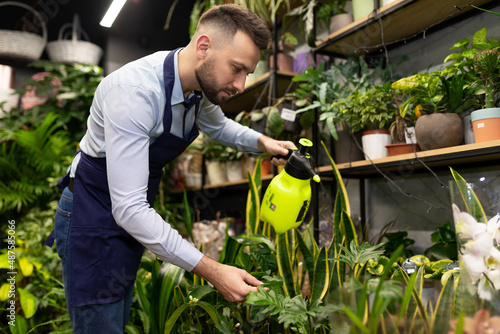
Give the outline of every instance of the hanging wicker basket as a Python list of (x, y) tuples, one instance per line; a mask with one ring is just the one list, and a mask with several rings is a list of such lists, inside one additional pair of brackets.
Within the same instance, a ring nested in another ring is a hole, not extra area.
[(32, 61), (39, 60), (47, 43), (47, 31), (45, 23), (41, 15), (31, 7), (19, 2), (13, 1), (0, 2), (0, 7), (5, 6), (15, 6), (23, 8), (33, 13), (39, 22), (42, 29), (42, 36), (36, 34), (23, 31), (16, 31), (0, 29), (0, 56), (25, 60)]
[[(51, 60), (67, 64), (82, 63), (92, 65), (98, 65), (103, 52), (101, 48), (95, 44), (89, 42), (89, 38), (85, 31), (81, 28), (78, 15), (74, 15), (73, 23), (69, 23), (62, 26), (59, 32), (58, 40), (47, 43), (47, 51), (48, 55)], [(67, 36), (66, 32), (68, 28), (72, 28), (71, 39), (66, 41)], [(86, 40), (80, 40), (82, 36)]]

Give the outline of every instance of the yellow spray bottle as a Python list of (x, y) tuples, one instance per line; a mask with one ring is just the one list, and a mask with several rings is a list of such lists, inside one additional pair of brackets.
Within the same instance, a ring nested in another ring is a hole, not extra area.
[(310, 156), (306, 151), (308, 148), (313, 146), (312, 142), (305, 138), (299, 139), (300, 150), (289, 150), (288, 160), (283, 170), (276, 176), (271, 181), (266, 191), (262, 201), (260, 213), (260, 219), (271, 224), (276, 233), (280, 234), (292, 228), (297, 228), (303, 221), (307, 212), (311, 198), (311, 191), (310, 180), (312, 177), (315, 182), (320, 182), (320, 177), (315, 173), (310, 160)]

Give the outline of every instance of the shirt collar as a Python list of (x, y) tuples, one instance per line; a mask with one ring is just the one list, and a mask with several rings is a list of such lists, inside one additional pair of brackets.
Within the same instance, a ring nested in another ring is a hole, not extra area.
[(178, 63), (178, 55), (181, 49), (179, 50), (178, 50), (174, 56), (174, 63), (175, 79), (171, 97), (171, 105), (174, 105), (179, 104), (184, 102), (184, 96), (182, 87), (179, 74)]

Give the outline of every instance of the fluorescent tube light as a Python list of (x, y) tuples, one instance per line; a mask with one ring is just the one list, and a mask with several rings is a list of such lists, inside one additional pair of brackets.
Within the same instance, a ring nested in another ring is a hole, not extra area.
[(100, 23), (101, 26), (105, 27), (110, 28), (127, 0), (113, 0), (113, 1), (107, 11)]

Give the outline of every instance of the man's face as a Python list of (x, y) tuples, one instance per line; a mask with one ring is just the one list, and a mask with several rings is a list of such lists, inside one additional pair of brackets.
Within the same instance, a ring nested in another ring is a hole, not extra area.
[(204, 94), (210, 102), (217, 105), (221, 105), (231, 96), (244, 90), (245, 82), (247, 74), (253, 72), (260, 58), (260, 51), (250, 38), (249, 36), (241, 32), (237, 32), (232, 43), (230, 41), (219, 50), (212, 50), (203, 61), (195, 69), (196, 78)]

